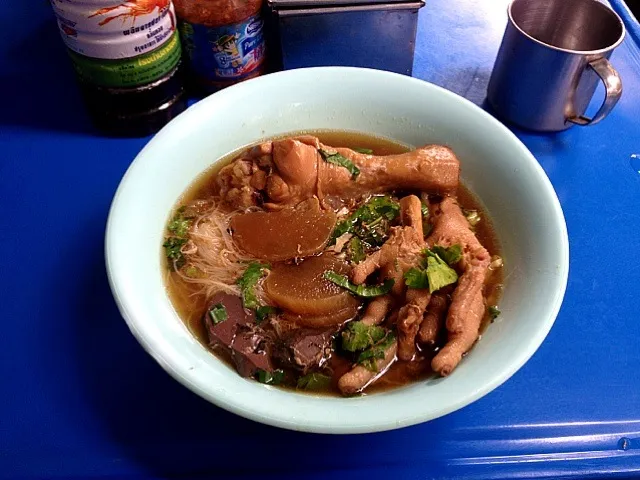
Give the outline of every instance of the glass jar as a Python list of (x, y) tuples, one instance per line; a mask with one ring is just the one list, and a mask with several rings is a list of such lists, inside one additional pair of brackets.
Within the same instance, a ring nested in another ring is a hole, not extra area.
[(174, 0), (181, 35), (192, 82), (197, 89), (205, 93), (210, 93), (225, 87), (262, 74), (265, 66), (265, 43), (263, 29), (263, 20), (261, 14), (262, 0)]

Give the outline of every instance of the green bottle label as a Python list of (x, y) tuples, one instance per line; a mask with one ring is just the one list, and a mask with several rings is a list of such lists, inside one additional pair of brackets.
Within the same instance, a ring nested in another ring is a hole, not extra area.
[(88, 57), (69, 50), (70, 55), (77, 73), (83, 80), (99, 86), (117, 88), (135, 87), (153, 82), (172, 71), (179, 63), (181, 55), (181, 48), (178, 34), (174, 31), (169, 41), (153, 51), (135, 57), (119, 59), (101, 59)]

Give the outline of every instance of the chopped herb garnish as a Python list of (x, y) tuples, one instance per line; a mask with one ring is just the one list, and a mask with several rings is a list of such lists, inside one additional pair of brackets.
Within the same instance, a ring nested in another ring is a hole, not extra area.
[(182, 206), (176, 210), (176, 213), (167, 226), (167, 230), (174, 236), (168, 237), (162, 245), (165, 249), (166, 258), (173, 260), (173, 264), (176, 269), (182, 268), (185, 261), (182, 252), (182, 247), (187, 241), (187, 236), (193, 220), (183, 215), (186, 207)]
[(427, 237), (431, 231), (433, 227), (432, 226), (429, 222), (429, 217), (430, 213), (429, 208), (427, 204), (423, 202), (421, 202), (421, 210), (423, 226), (423, 237)]
[(406, 285), (411, 288), (422, 289), (429, 287), (428, 279), (426, 269), (410, 268), (404, 275)]
[(174, 217), (169, 223), (167, 227), (169, 231), (178, 237), (183, 238), (187, 236), (190, 227), (193, 221), (192, 219), (183, 216), (185, 209), (184, 205), (178, 209)]
[(377, 372), (378, 369), (376, 364), (377, 360), (384, 359), (386, 350), (392, 345), (395, 340), (395, 336), (392, 332), (388, 332), (386, 336), (374, 345), (361, 353), (358, 357), (357, 363), (363, 366), (370, 371)]
[(350, 217), (345, 220), (338, 222), (332, 234), (332, 238), (329, 244), (334, 244), (337, 238), (349, 232), (352, 226), (351, 217)]
[(305, 390), (311, 390), (315, 391), (322, 390), (328, 388), (331, 382), (331, 377), (324, 374), (318, 373), (311, 373), (299, 378), (297, 384), (297, 388)]
[(256, 380), (263, 384), (272, 385), (279, 385), (284, 378), (284, 371), (279, 369), (275, 370), (272, 372), (268, 372), (264, 370), (258, 369), (255, 375)]
[(320, 154), (326, 162), (340, 166), (346, 168), (351, 174), (354, 181), (360, 173), (360, 171), (356, 165), (352, 161), (347, 158), (336, 152), (332, 153), (324, 150), (319, 150)]
[(429, 217), (429, 209), (427, 205), (423, 202), (421, 204), (421, 211), (423, 219), (424, 220)]
[(358, 263), (365, 259), (366, 257), (363, 244), (359, 237), (353, 236), (349, 242), (349, 254), (351, 262)]
[(194, 278), (203, 278), (204, 274), (201, 270), (196, 267), (192, 265), (190, 265), (184, 269), (184, 273), (187, 277)]
[(430, 252), (429, 251), (427, 259), (427, 265), (426, 272), (428, 279), (430, 292), (432, 293), (446, 286), (457, 282), (458, 278), (456, 271), (449, 267), (445, 261), (440, 258), (437, 254)]
[(373, 150), (372, 149), (357, 147), (353, 147), (352, 150), (363, 154), (373, 154)]
[(270, 267), (268, 264), (263, 264), (256, 262), (250, 262), (243, 274), (236, 283), (240, 286), (244, 308), (255, 310), (256, 319), (256, 323), (260, 323), (265, 320), (268, 316), (276, 312), (276, 308), (271, 306), (266, 306), (261, 304), (256, 294), (255, 289), (256, 285)]
[(375, 297), (387, 294), (390, 291), (394, 284), (394, 280), (390, 279), (385, 281), (380, 285), (375, 285), (371, 286), (362, 284), (363, 285), (356, 285), (349, 281), (347, 276), (338, 274), (333, 271), (329, 270), (324, 272), (324, 278), (349, 291), (357, 296), (368, 298)]
[(367, 325), (360, 321), (355, 321), (347, 324), (341, 335), (341, 344), (344, 351), (355, 352), (364, 350), (372, 346), (385, 337), (386, 333), (385, 329), (381, 327), (373, 325)]
[(173, 261), (176, 268), (180, 268), (184, 263), (184, 256), (181, 251), (182, 246), (187, 242), (187, 238), (168, 237), (163, 244), (167, 258)]
[(496, 305), (493, 305), (488, 307), (488, 312), (491, 318), (491, 320), (494, 320), (502, 313)]
[(182, 254), (180, 250), (183, 245), (187, 242), (187, 239), (174, 237), (168, 237), (163, 245), (165, 248), (167, 257), (171, 259), (176, 260), (182, 257)]
[(462, 248), (460, 244), (455, 244), (449, 247), (444, 247), (437, 245), (432, 247), (431, 251), (436, 254), (442, 259), (450, 266), (452, 266), (458, 262), (462, 257)]
[(400, 205), (390, 197), (386, 196), (375, 196), (371, 198), (346, 219), (338, 223), (334, 230), (330, 244), (333, 244), (337, 238), (346, 233), (351, 233), (357, 236), (364, 242), (372, 246), (380, 246), (387, 240), (390, 223), (397, 218), (400, 212)]
[(463, 210), (463, 214), (464, 214), (471, 227), (473, 228), (481, 221), (481, 217), (478, 212), (477, 210)]
[(255, 286), (265, 273), (265, 270), (270, 269), (269, 265), (256, 262), (251, 262), (241, 277), (235, 282), (240, 286), (241, 290), (244, 308), (255, 309), (261, 306), (260, 305), (255, 290)]
[(379, 217), (383, 217), (390, 221), (394, 219), (400, 214), (400, 205), (390, 197), (385, 195), (386, 196), (374, 196), (364, 205), (356, 211), (356, 215), (363, 221), (367, 223), (371, 223)]
[(458, 278), (456, 271), (451, 268), (439, 255), (432, 250), (426, 249), (422, 252), (426, 257), (426, 263), (423, 259), (423, 268), (411, 268), (404, 274), (406, 285), (412, 288), (427, 288), (432, 293), (446, 286), (457, 282)]
[(256, 323), (260, 323), (265, 320), (268, 316), (273, 314), (276, 313), (277, 309), (275, 307), (271, 306), (260, 306), (255, 309), (256, 317)]
[(187, 235), (193, 220), (184, 216), (185, 207), (183, 206), (178, 208), (173, 218), (167, 226), (168, 231), (174, 236), (167, 237), (163, 245), (167, 257), (172, 260), (175, 267), (177, 269), (181, 268), (185, 262), (184, 256), (181, 251), (182, 247), (187, 241)]
[(228, 316), (226, 309), (223, 304), (219, 303), (213, 306), (208, 312), (215, 326), (216, 325), (227, 320)]

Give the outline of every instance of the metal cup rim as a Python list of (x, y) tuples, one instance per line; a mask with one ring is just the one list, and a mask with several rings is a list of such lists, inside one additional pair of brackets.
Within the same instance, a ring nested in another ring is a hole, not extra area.
[(512, 13), (512, 8), (515, 3), (523, 0), (512, 0), (509, 4), (507, 9), (509, 22), (512, 25), (523, 35), (535, 43), (554, 50), (570, 54), (592, 56), (605, 54), (613, 50), (619, 46), (625, 38), (626, 32), (626, 28), (624, 23), (620, 16), (611, 8), (596, 0), (580, 0), (593, 3), (606, 10), (616, 18), (621, 28), (621, 33), (618, 39), (612, 44), (602, 49), (590, 50), (576, 50), (559, 47), (542, 41), (537, 39), (522, 29), (514, 19)]

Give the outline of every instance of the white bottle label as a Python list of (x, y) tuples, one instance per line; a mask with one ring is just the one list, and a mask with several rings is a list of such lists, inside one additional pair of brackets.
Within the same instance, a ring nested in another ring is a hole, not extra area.
[(101, 59), (122, 59), (138, 56), (156, 50), (171, 39), (176, 28), (176, 18), (171, 0), (131, 0), (127, 1), (101, 0), (51, 0), (63, 38), (68, 48), (74, 52), (89, 57)]

